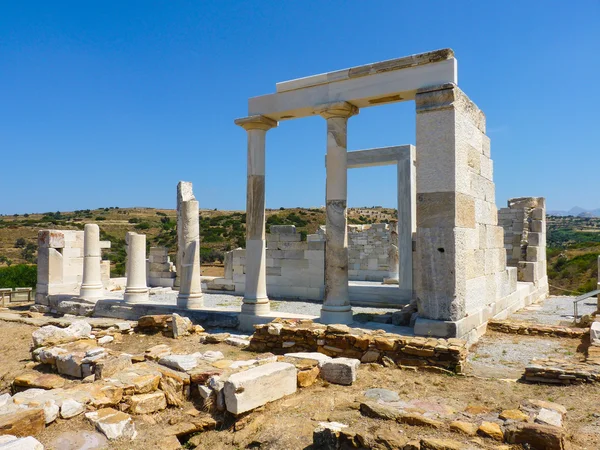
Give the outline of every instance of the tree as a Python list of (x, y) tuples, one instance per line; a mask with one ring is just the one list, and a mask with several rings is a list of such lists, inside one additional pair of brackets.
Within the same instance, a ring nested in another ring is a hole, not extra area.
[(35, 244), (31, 243), (27, 243), (25, 247), (22, 249), (21, 254), (22, 258), (26, 261), (32, 263), (36, 261), (36, 254), (37, 248)]
[(18, 238), (15, 242), (15, 248), (23, 248), (25, 247), (27, 243), (25, 239), (25, 238), (20, 237), (22, 238)]

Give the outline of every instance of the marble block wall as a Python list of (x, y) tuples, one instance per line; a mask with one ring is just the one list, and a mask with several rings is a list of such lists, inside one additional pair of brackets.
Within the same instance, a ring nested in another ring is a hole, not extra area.
[(522, 197), (508, 200), (508, 206), (499, 210), (499, 221), (504, 230), (504, 242), (507, 255), (507, 265), (518, 268), (518, 281), (533, 282), (537, 287), (548, 289), (546, 253), (546, 220), (545, 199), (541, 197)]
[(348, 225), (349, 271), (349, 279), (361, 281), (383, 281), (384, 278), (390, 277), (391, 270), (389, 266), (389, 255), (391, 231), (389, 225), (385, 223), (380, 224), (364, 225)]
[(168, 255), (168, 249), (165, 247), (150, 247), (147, 270), (148, 278), (148, 286), (153, 287), (173, 287), (176, 279), (176, 271), (175, 266)]
[[(83, 256), (84, 232), (76, 230), (39, 230), (38, 237), (37, 282), (35, 303), (47, 305), (48, 301), (47, 296), (61, 294), (78, 296), (81, 284), (83, 272)], [(110, 261), (101, 261), (101, 278), (105, 287), (109, 286), (110, 274)], [(101, 248), (110, 248), (110, 243), (106, 241), (101, 241)]]

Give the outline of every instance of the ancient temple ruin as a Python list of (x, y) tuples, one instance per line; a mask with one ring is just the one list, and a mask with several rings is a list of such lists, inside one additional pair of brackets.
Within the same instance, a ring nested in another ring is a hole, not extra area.
[[(270, 298), (322, 300), (320, 322), (349, 324), (353, 321), (352, 305), (400, 308), (409, 305), (413, 313), (410, 322), (416, 335), (477, 339), (491, 318), (500, 318), (548, 295), (545, 259), (545, 202), (537, 197), (513, 199), (500, 213), (496, 207), (490, 144), (484, 115), (457, 85), (457, 62), (452, 50), (446, 49), (278, 83), (275, 93), (249, 99), (248, 116), (234, 121), (247, 131), (247, 171), (246, 248), (233, 250), (225, 256), (225, 277), (200, 277), (199, 208), (190, 183), (180, 181), (177, 191), (177, 255), (174, 269), (165, 249), (150, 248), (150, 261), (146, 260), (145, 236), (130, 232), (126, 280), (109, 280), (107, 262), (101, 261), (98, 227), (89, 223), (84, 231), (42, 230), (39, 235), (38, 304), (51, 304), (52, 295), (70, 295), (84, 302), (97, 302), (94, 314), (137, 314), (147, 302), (157, 308), (154, 286), (160, 286), (164, 307), (196, 313), (219, 314), (219, 310), (204, 308), (203, 293), (216, 291), (243, 295), (243, 304), (235, 322), (244, 330), (282, 315), (270, 310)], [(265, 152), (267, 131), (285, 121), (319, 114), (325, 119), (326, 225), (304, 241), (293, 226), (266, 226), (265, 203)], [(347, 170), (387, 164), (397, 165), (398, 223), (351, 227), (347, 223)], [(392, 147), (347, 151), (348, 120), (363, 108), (403, 101), (414, 101), (416, 109), (416, 142)], [(121, 304), (104, 290), (112, 283), (125, 289)]]

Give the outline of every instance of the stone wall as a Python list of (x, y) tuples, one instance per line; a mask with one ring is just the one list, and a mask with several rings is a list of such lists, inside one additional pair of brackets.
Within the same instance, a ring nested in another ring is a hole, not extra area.
[[(301, 235), (293, 225), (271, 225), (270, 232), (266, 236), (267, 245), (266, 256), (266, 270), (267, 292), (270, 297), (276, 298), (321, 300), (324, 295), (325, 237), (322, 233), (307, 236), (307, 241), (302, 241)], [(207, 288), (217, 290), (231, 290), (238, 294), (243, 295), (245, 288), (246, 260), (246, 250), (241, 248), (226, 253), (224, 260), (225, 270), (225, 277), (207, 280)]]
[(277, 319), (269, 324), (255, 326), (249, 349), (255, 351), (267, 351), (277, 354), (296, 352), (318, 352), (331, 356), (339, 356), (359, 359), (364, 363), (377, 363), (424, 368), (438, 368), (462, 374), (467, 354), (467, 343), (459, 339), (441, 339), (417, 337), (410, 337), (387, 333), (381, 330), (375, 331), (353, 328), (343, 325), (325, 325), (314, 323), (310, 320), (297, 321)]
[(176, 274), (175, 265), (170, 261), (170, 257), (168, 255), (168, 249), (165, 247), (151, 247), (149, 255), (147, 272), (148, 276), (148, 286), (153, 287), (173, 287), (175, 282)]
[(390, 240), (391, 234), (390, 225), (384, 223), (379, 224), (365, 225), (348, 225), (348, 232), (349, 264), (349, 279), (363, 281), (382, 281), (386, 278), (390, 277), (395, 271), (390, 268), (389, 263)]
[[(47, 296), (57, 294), (78, 295), (83, 276), (83, 257), (84, 231), (70, 230), (39, 230), (38, 236), (37, 282), (36, 289), (36, 303), (46, 305), (48, 304)], [(110, 280), (110, 261), (101, 261), (101, 273), (103, 285), (107, 288)], [(110, 248), (110, 242), (101, 241), (101, 248)]]
[(540, 197), (523, 197), (508, 200), (508, 207), (499, 210), (499, 222), (504, 230), (504, 244), (507, 256), (507, 265), (518, 268), (518, 281), (532, 282), (543, 289), (548, 290), (546, 254), (546, 226), (545, 199)]

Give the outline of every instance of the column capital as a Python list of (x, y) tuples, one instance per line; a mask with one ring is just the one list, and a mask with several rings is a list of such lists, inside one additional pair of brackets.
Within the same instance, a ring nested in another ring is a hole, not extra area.
[(343, 101), (339, 102), (334, 102), (321, 105), (315, 108), (315, 111), (325, 119), (334, 118), (348, 118), (359, 113), (359, 109), (354, 105), (348, 102)]
[(246, 117), (235, 119), (234, 123), (239, 126), (240, 126), (246, 130), (259, 129), (265, 131), (278, 126), (278, 122), (277, 121), (262, 115), (254, 115)]

